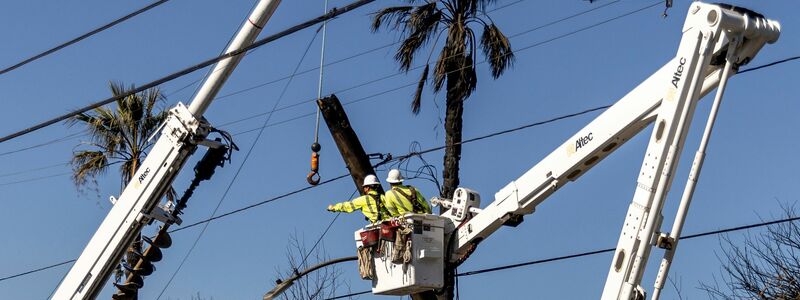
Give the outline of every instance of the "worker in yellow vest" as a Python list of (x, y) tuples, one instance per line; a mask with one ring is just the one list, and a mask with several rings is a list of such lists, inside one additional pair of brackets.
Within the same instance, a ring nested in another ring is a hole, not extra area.
[(384, 196), (379, 194), (378, 193), (380, 183), (375, 175), (366, 175), (362, 187), (365, 194), (352, 200), (339, 203), (328, 206), (327, 210), (333, 212), (344, 212), (349, 213), (360, 210), (369, 221), (374, 223), (381, 220), (391, 218), (390, 213), (386, 210)]
[(404, 178), (398, 169), (393, 169), (388, 172), (387, 181), (391, 185), (391, 189), (385, 195), (385, 199), (386, 207), (392, 215), (392, 217), (401, 216), (407, 213), (421, 213), (430, 214), (432, 211), (429, 204), (419, 190), (409, 185), (403, 185)]

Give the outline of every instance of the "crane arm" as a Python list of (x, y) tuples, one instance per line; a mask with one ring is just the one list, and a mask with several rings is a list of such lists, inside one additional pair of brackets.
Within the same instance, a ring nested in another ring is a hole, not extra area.
[[(187, 160), (195, 151), (198, 145), (210, 142), (205, 140), (211, 127), (202, 116), (219, 90), (244, 55), (240, 54), (223, 60), (217, 63), (188, 107), (179, 102), (170, 112), (164, 126), (160, 130), (160, 136), (146, 158), (124, 190), (83, 251), (55, 292), (53, 299), (95, 299), (113, 271), (115, 265), (119, 263), (126, 250), (145, 225), (154, 220), (171, 223), (177, 221), (163, 211), (166, 209), (157, 205)], [(260, 0), (225, 51), (229, 53), (250, 45), (260, 32), (279, 4), (281, 0)]]
[[(630, 299), (638, 285), (660, 222), (664, 198), (669, 188), (697, 102), (704, 96), (719, 86), (723, 73), (731, 77), (739, 67), (749, 62), (765, 44), (776, 42), (780, 33), (779, 24), (753, 12), (724, 5), (715, 5), (693, 2), (685, 22), (682, 39), (676, 56), (634, 89), (517, 179), (509, 183), (495, 194), (494, 201), (484, 208), (456, 206), (456, 201), (441, 201), (451, 209), (445, 215), (456, 215), (457, 210), (470, 213), (470, 217), (454, 225), (454, 244), (451, 248), (451, 261), (461, 260), (480, 242), (505, 224), (514, 226), (522, 221), (522, 216), (533, 213), (536, 207), (562, 186), (577, 179), (649, 125), (655, 123), (639, 176), (633, 201), (629, 209), (614, 261), (610, 269), (603, 299)], [(726, 65), (733, 70), (722, 72)]]

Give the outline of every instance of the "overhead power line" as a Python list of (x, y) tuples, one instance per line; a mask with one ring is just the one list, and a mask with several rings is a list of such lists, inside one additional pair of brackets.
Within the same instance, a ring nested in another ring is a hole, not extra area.
[(164, 83), (186, 75), (211, 65), (221, 60), (236, 56), (257, 48), (301, 30), (351, 11), (357, 8), (375, 1), (376, 0), (358, 0), (343, 7), (331, 10), (329, 13), (323, 15), (296, 25), (277, 33), (259, 40), (250, 45), (207, 60), (151, 82), (145, 84), (120, 95), (102, 100), (48, 120), (35, 125), (0, 138), (0, 143), (4, 142), (49, 126), (89, 110), (105, 105)]
[(161, 0), (153, 3), (138, 10), (128, 14), (111, 22), (66, 42), (63, 43), (45, 51), (28, 58), (18, 63), (4, 69), (0, 70), (0, 75), (7, 73), (25, 65), (69, 46), (98, 33), (108, 29), (114, 26), (138, 15), (156, 7), (169, 1), (170, 0)]
[[(272, 84), (288, 79), (292, 75), (288, 75), (265, 82), (260, 84), (235, 91), (219, 96), (214, 99), (216, 101)], [(335, 65), (349, 60), (381, 50), (400, 43), (398, 41), (357, 53), (325, 64), (324, 67)], [(0, 153), (1, 156), (26, 150), (51, 145), (63, 141), (80, 137), (77, 135), (55, 139), (41, 144), (11, 151)], [(599, 7), (557, 20), (553, 22), (530, 29), (526, 30), (525, 32), (514, 35), (516, 36), (546, 27), (554, 24), (595, 10), (604, 6)], [(279, 107), (275, 111), (284, 110), (293, 107), (315, 101), (317, 99), (313, 99)], [(226, 123), (218, 126), (227, 125), (247, 120), (273, 112), (273, 111), (262, 113)], [(526, 0), (518, 0), (493, 9), (487, 12), (496, 11), (507, 8), (525, 1)], [(294, 76), (298, 76), (302, 74), (308, 73), (319, 69), (319, 67), (312, 68), (297, 72)], [(197, 80), (179, 89), (180, 91), (201, 80)], [(367, 84), (362, 84), (349, 88), (343, 90), (349, 90), (360, 87)], [(369, 81), (372, 83), (377, 81)], [(396, 74), (403, 74), (401, 72)]]
[[(348, 173), (322, 181), (317, 186), (308, 186), (267, 199), (260, 202), (256, 203), (203, 220), (169, 231), (169, 233), (177, 232), (207, 223), (211, 221), (225, 217), (247, 210), (272, 202), (321, 186), (340, 180), (351, 176)], [(569, 116), (574, 117), (601, 109), (595, 108), (576, 113), (557, 117), (551, 119), (517, 127), (507, 130), (492, 133), (482, 136), (465, 140), (459, 144), (469, 143), (483, 139), (524, 129), (553, 122), (567, 118)], [(408, 158), (412, 156), (434, 151), (444, 147), (437, 147), (417, 152), (411, 153), (396, 157), (389, 161), (396, 161)], [(36, 272), (59, 266), (76, 260), (71, 260), (35, 270), (33, 271)], [(28, 271), (17, 275), (9, 276), (8, 279), (31, 273), (34, 272)], [(6, 279), (0, 277), (0, 282)]]
[[(588, 256), (612, 252), (617, 248), (607, 248), (605, 249), (595, 250), (591, 251), (567, 255), (536, 260), (520, 263), (470, 271), (456, 274), (456, 276), (461, 277), (493, 272), (526, 266), (535, 265), (549, 262), (553, 262)], [(796, 221), (800, 220), (800, 217), (791, 217), (767, 222), (763, 222), (746, 225), (699, 233), (681, 237), (680, 240), (686, 240), (713, 235), (767, 226)], [(325, 299), (328, 300), (339, 299), (369, 293), (370, 289), (362, 292), (353, 293), (346, 295), (338, 296)]]
[[(741, 74), (781, 64), (795, 60), (800, 59), (800, 55), (783, 59), (739, 71), (738, 74)], [(386, 90), (344, 103), (344, 105), (348, 105), (359, 102), (384, 94), (417, 84), (415, 81), (401, 86)], [(48, 175), (10, 182), (0, 183), (0, 186), (10, 185), (34, 181), (73, 174), (70, 172), (61, 173)], [(305, 101), (298, 103), (292, 104), (285, 106), (263, 113), (224, 123), (220, 126), (230, 125), (238, 122), (281, 110), (301, 104), (310, 101)], [(0, 156), (13, 152), (14, 153), (29, 149), (50, 145), (68, 138), (74, 138), (77, 136), (69, 136), (60, 138), (47, 142), (7, 152), (0, 153)], [(313, 116), (315, 113), (308, 113), (296, 116), (289, 119), (275, 122), (265, 126), (270, 127), (279, 125), (303, 118)], [(240, 135), (260, 130), (260, 127), (234, 133), (234, 135)], [(43, 169), (45, 168), (38, 168), (34, 169), (20, 171), (13, 174), (8, 174), (0, 175), (1, 177)], [(606, 108), (609, 106), (602, 106), (591, 110)], [(477, 139), (482, 139), (487, 137), (480, 137)], [(346, 90), (352, 89), (348, 87)]]
[[(577, 258), (615, 251), (615, 247), (603, 249), (590, 251), (567, 255), (529, 261), (520, 263), (470, 271), (457, 274), (457, 276), (470, 276), (526, 266)], [(732, 232), (780, 224), (790, 222), (800, 221), (800, 217), (792, 217), (765, 222), (756, 223), (740, 226), (705, 232), (684, 236), (679, 239), (686, 240)], [(43, 271), (74, 262), (77, 260), (73, 259), (51, 265), (12, 275), (0, 278), (0, 282), (19, 277)], [(325, 300), (339, 299), (369, 293), (370, 291), (365, 291), (329, 298)]]

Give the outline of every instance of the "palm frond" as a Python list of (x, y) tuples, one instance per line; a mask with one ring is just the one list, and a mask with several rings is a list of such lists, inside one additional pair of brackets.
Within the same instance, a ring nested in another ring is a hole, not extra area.
[(390, 7), (382, 9), (375, 13), (375, 14), (371, 28), (373, 32), (379, 31), (380, 27), (385, 26), (390, 29), (396, 30), (402, 26), (408, 17), (410, 13), (414, 8), (413, 6), (398, 6), (396, 7)]
[(512, 67), (515, 60), (515, 57), (509, 40), (494, 23), (492, 23), (485, 26), (481, 39), (481, 48), (489, 63), (492, 73), (493, 78), (498, 79), (507, 68)]
[(418, 83), (417, 89), (416, 89), (414, 98), (411, 104), (412, 113), (419, 114), (421, 107), (421, 98), (424, 85), (427, 80), (428, 75), (429, 71), (429, 65), (426, 66)]
[(408, 36), (403, 41), (395, 54), (395, 58), (400, 64), (400, 69), (408, 72), (413, 62), (414, 55), (434, 38), (442, 18), (442, 14), (436, 6), (436, 1), (416, 7), (409, 15), (407, 19), (403, 24), (403, 28), (408, 32)]
[(108, 158), (103, 151), (96, 151), (84, 150), (82, 151), (78, 151), (74, 153), (70, 163), (73, 169), (73, 174), (72, 179), (76, 186), (81, 186), (87, 183), (88, 179), (94, 178), (98, 175), (103, 173), (107, 170), (108, 164)]

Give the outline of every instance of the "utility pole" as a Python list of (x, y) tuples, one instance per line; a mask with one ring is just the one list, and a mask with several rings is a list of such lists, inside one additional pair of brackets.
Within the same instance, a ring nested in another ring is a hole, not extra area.
[[(352, 127), (340, 101), (334, 94), (317, 100), (320, 111), (343, 158), (350, 173), (357, 190), (363, 195), (361, 187), (365, 176), (371, 174), (375, 174), (374, 169), (357, 135)], [(383, 195), (384, 191), (381, 185), (378, 192)]]

